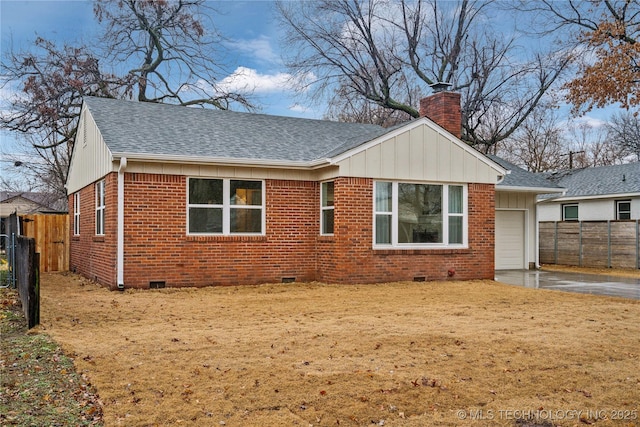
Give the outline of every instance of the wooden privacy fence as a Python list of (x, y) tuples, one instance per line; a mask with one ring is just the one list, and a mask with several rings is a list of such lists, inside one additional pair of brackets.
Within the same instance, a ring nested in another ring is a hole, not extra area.
[(22, 223), (22, 235), (29, 237), (34, 238), (36, 243), (36, 250), (40, 255), (40, 271), (45, 272), (68, 271), (69, 267), (69, 218), (67, 214), (35, 214), (33, 215), (21, 215)]
[(11, 243), (7, 245), (6, 250), (11, 252), (10, 257), (13, 261), (14, 266), (15, 281), (12, 285), (17, 287), (24, 312), (28, 325), (29, 329), (39, 324), (40, 316), (40, 291), (39, 284), (40, 268), (39, 255), (36, 251), (36, 244), (35, 239), (19, 235), (20, 227), (18, 216), (14, 213), (5, 222), (6, 233), (11, 237)]
[(640, 268), (640, 224), (639, 220), (619, 221), (585, 221), (539, 222), (539, 259), (541, 264), (552, 264), (616, 268)]

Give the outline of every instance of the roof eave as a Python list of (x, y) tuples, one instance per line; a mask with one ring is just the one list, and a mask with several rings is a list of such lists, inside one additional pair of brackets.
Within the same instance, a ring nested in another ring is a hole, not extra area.
[(562, 193), (566, 192), (566, 189), (562, 188), (535, 187), (522, 186), (518, 186), (496, 185), (496, 191), (509, 191), (526, 192), (539, 194)]
[(633, 192), (631, 193), (610, 193), (602, 195), (592, 195), (588, 196), (586, 195), (564, 196), (548, 198), (541, 200), (540, 203), (547, 202), (562, 202), (573, 201), (586, 200), (609, 199), (617, 199), (633, 197), (640, 197), (640, 192)]
[(196, 164), (203, 165), (232, 166), (271, 168), (306, 169), (316, 169), (331, 165), (328, 159), (320, 159), (309, 161), (301, 161), (243, 158), (227, 158), (182, 156), (139, 153), (129, 153), (121, 152), (119, 153), (113, 153), (113, 160), (117, 161), (124, 157), (129, 161), (136, 161), (158, 163)]

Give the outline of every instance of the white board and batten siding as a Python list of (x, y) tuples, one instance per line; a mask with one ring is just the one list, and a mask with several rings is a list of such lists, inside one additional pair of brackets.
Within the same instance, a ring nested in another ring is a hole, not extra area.
[(68, 195), (78, 191), (87, 185), (98, 180), (112, 171), (117, 170), (117, 167), (113, 165), (113, 158), (112, 154), (106, 145), (98, 128), (91, 114), (85, 105), (83, 109), (78, 127), (74, 150), (69, 170), (69, 174), (67, 182), (67, 187)]
[(346, 153), (335, 160), (335, 164), (339, 166), (339, 171), (336, 171), (338, 176), (365, 177), (379, 179), (417, 181), (496, 184), (503, 171), (476, 151), (435, 126), (431, 126), (424, 120), (417, 120), (413, 126), (409, 125)]

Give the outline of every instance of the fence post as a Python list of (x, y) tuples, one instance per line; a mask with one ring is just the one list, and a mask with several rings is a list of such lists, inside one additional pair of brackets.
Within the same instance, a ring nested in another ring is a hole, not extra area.
[(30, 283), (29, 288), (29, 304), (28, 325), (29, 330), (39, 324), (40, 320), (40, 290), (39, 286), (40, 282), (40, 254), (35, 252), (35, 241), (34, 244), (34, 249), (31, 267)]
[(582, 252), (583, 246), (582, 239), (583, 223), (581, 220), (579, 223), (579, 233), (578, 252), (578, 264), (581, 268), (582, 266)]
[(556, 220), (554, 223), (554, 264), (557, 265), (558, 263), (558, 223)]
[(608, 238), (607, 242), (608, 242), (607, 246), (608, 250), (608, 257), (607, 268), (612, 268), (612, 256), (611, 251), (612, 253), (611, 243), (612, 245), (611, 238), (611, 222), (609, 219), (607, 222), (608, 234)]
[(17, 248), (18, 253), (16, 265), (17, 269), (17, 286), (24, 312), (25, 317), (27, 321), (29, 329), (39, 324), (40, 313), (39, 298), (40, 300), (39, 283), (39, 255), (36, 251), (34, 239), (21, 236), (17, 236)]

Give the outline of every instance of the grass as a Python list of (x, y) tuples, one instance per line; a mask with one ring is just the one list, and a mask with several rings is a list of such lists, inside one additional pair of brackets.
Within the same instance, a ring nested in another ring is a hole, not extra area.
[(101, 426), (102, 408), (86, 379), (76, 373), (73, 360), (66, 356), (55, 342), (48, 335), (28, 333), (26, 323), (16, 290), (2, 289), (0, 293), (0, 368), (2, 372), (0, 383), (0, 426)]
[(97, 388), (104, 406), (104, 421), (107, 426), (215, 425), (262, 426), (296, 425), (479, 426), (493, 425), (516, 426), (638, 426), (640, 391), (640, 301), (521, 288), (489, 281), (416, 283), (408, 282), (369, 285), (291, 284), (111, 292), (75, 275), (43, 274), (41, 326), (37, 332), (52, 336), (74, 360), (76, 369)]

